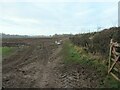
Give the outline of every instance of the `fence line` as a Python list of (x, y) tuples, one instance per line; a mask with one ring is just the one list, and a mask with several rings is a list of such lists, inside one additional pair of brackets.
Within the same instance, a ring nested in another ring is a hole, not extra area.
[[(110, 42), (109, 62), (108, 63), (110, 64), (108, 65), (108, 74), (111, 74), (116, 80), (120, 81), (120, 77), (119, 77), (120, 75), (119, 74), (120, 74), (120, 69), (119, 69), (120, 68), (120, 53), (119, 50), (116, 49), (120, 49), (120, 44), (116, 42), (114, 42), (112, 38)], [(116, 75), (114, 72), (116, 72), (119, 73), (119, 74)], [(118, 76), (117, 76), (118, 75)]]

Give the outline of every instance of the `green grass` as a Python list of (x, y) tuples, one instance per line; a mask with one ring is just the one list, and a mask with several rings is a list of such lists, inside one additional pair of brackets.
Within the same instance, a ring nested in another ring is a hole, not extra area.
[(100, 76), (100, 78), (103, 80), (99, 83), (103, 83), (98, 86), (102, 87), (112, 88), (116, 88), (120, 87), (120, 82), (119, 82), (112, 77), (112, 76), (107, 74), (107, 68), (106, 64), (103, 63), (101, 59), (101, 62), (98, 60), (94, 58), (86, 52), (80, 47), (73, 45), (70, 41), (66, 41), (63, 46), (62, 55), (63, 55), (63, 59), (65, 64), (74, 63), (78, 63), (83, 65), (87, 65), (89, 69), (89, 67), (95, 68), (97, 72)]
[(75, 49), (70, 47), (72, 47), (72, 44), (67, 44), (70, 42), (66, 42), (63, 46), (62, 54), (63, 52), (64, 54), (63, 55), (65, 64), (66, 63), (75, 62), (79, 61), (80, 56), (79, 55), (75, 50)]
[(15, 48), (11, 47), (0, 47), (0, 55), (5, 56), (6, 56), (10, 55)]

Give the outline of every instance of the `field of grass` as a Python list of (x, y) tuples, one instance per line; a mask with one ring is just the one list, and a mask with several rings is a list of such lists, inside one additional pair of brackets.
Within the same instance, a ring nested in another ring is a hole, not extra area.
[(10, 53), (16, 48), (10, 47), (0, 47), (0, 55), (5, 56), (10, 55)]
[(107, 74), (107, 65), (102, 62), (101, 62), (98, 60), (94, 58), (86, 52), (83, 50), (83, 48), (73, 45), (70, 41), (67, 41), (63, 46), (62, 54), (63, 53), (64, 53), (63, 55), (63, 59), (65, 64), (74, 63), (78, 63), (83, 65), (87, 65), (89, 69), (89, 67), (91, 67), (95, 68), (98, 73), (102, 78), (103, 79), (100, 85), (98, 86), (105, 88), (103, 87), (116, 88), (120, 87), (120, 82), (119, 82), (116, 80), (111, 76)]

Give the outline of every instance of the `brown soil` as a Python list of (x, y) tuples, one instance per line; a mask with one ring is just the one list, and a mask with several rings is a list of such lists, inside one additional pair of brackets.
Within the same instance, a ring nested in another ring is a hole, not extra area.
[(92, 87), (98, 87), (100, 81), (99, 76), (98, 76), (96, 71), (91, 68), (86, 67), (79, 64), (73, 64), (65, 65), (62, 60), (62, 56), (59, 54), (62, 49), (62, 45), (57, 46), (55, 45), (54, 44), (54, 40), (50, 39), (51, 40), (42, 40), (42, 41), (38, 39), (38, 40), (29, 41), (32, 42), (30, 46), (19, 47), (16, 53), (12, 55), (8, 58), (8, 57), (3, 59), (3, 87), (6, 88), (73, 88)]

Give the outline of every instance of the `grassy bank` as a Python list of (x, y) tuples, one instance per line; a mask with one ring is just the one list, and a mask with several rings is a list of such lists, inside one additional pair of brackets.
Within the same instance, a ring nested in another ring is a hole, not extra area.
[(104, 88), (105, 87), (112, 88), (116, 88), (120, 87), (120, 82), (116, 81), (113, 77), (107, 74), (107, 65), (101, 61), (96, 59), (81, 48), (72, 44), (70, 41), (66, 41), (63, 46), (63, 51), (62, 49), (64, 63), (67, 65), (67, 64), (72, 63), (78, 63), (83, 65), (87, 65), (88, 68), (91, 67), (95, 69), (100, 76), (100, 78), (103, 80), (101, 81), (99, 86)]
[(15, 49), (16, 48), (10, 47), (0, 47), (0, 55), (4, 56), (2, 57), (10, 55)]

